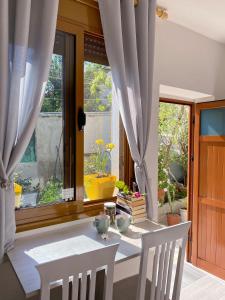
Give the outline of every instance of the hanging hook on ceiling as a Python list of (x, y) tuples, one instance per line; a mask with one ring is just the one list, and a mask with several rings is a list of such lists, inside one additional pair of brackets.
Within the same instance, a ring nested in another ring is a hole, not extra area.
[(163, 20), (167, 20), (168, 18), (168, 12), (166, 8), (161, 7), (157, 6), (156, 10), (156, 14), (159, 18)]
[(134, 0), (134, 6), (136, 7), (139, 3), (140, 0)]
[[(167, 9), (163, 7), (157, 6), (156, 9), (156, 14), (159, 18), (163, 20), (167, 20), (168, 18), (168, 13)], [(137, 7), (141, 0), (133, 0), (134, 2), (134, 6)]]

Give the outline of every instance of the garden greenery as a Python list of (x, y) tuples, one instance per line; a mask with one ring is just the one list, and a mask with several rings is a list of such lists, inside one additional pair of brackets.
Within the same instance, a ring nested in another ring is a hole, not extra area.
[(84, 84), (85, 82), (84, 91), (84, 108), (85, 112), (102, 112), (111, 111), (112, 99), (112, 81), (110, 67), (106, 66), (100, 64), (85, 62), (84, 77)]
[[(167, 196), (170, 203), (176, 198), (186, 197), (186, 178), (188, 163), (188, 138), (189, 116), (189, 107), (184, 105), (173, 104), (165, 103), (160, 103), (159, 118), (159, 125), (158, 129), (159, 137), (158, 169), (158, 184), (160, 189), (165, 189), (168, 191)], [(183, 188), (177, 181), (175, 177), (171, 170), (171, 163), (176, 163), (177, 165), (182, 167), (185, 175)]]

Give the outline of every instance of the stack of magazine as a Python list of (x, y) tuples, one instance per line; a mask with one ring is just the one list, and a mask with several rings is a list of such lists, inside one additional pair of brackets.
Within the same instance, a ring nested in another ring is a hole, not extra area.
[(131, 223), (133, 224), (145, 221), (147, 217), (146, 208), (145, 196), (141, 195), (137, 197), (138, 196), (132, 195), (127, 195), (125, 196), (119, 193), (117, 196), (117, 213), (120, 214), (125, 214), (131, 217)]

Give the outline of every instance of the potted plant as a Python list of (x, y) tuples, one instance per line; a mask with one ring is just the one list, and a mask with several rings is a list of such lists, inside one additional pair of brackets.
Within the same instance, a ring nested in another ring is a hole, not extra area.
[(180, 216), (179, 214), (174, 212), (173, 209), (173, 203), (175, 200), (175, 194), (176, 188), (174, 184), (169, 184), (167, 190), (167, 195), (168, 203), (170, 208), (170, 212), (168, 213), (167, 214), (167, 223), (169, 226), (174, 225), (180, 223)]
[(158, 200), (160, 208), (163, 204), (164, 204), (165, 200), (166, 189), (164, 188), (160, 188), (159, 186), (158, 191)]
[(127, 185), (126, 185), (124, 181), (118, 180), (117, 182), (116, 180), (115, 187), (118, 188), (118, 196), (121, 196), (125, 198), (126, 197), (130, 194), (132, 194), (132, 193), (129, 189)]
[(16, 210), (18, 207), (19, 209), (21, 205), (22, 191), (22, 186), (16, 183), (14, 183), (15, 200), (15, 206)]
[(125, 183), (125, 182), (120, 180), (115, 182), (115, 187), (118, 188), (118, 192), (117, 197), (126, 199), (126, 200), (130, 201), (145, 200), (145, 198), (146, 194), (144, 192), (143, 194), (138, 191), (138, 189), (139, 188), (134, 188), (134, 184), (137, 187), (137, 185), (134, 181), (133, 184), (133, 191), (129, 189), (129, 188)]
[(105, 144), (104, 139), (97, 139), (95, 142), (95, 150), (93, 155), (89, 157), (86, 163), (87, 167), (86, 173), (89, 173), (84, 176), (84, 185), (87, 196), (90, 200), (98, 199), (111, 198), (113, 195), (116, 180), (116, 176), (111, 175), (109, 166), (111, 159), (111, 151), (114, 149), (115, 145), (111, 143)]
[(62, 191), (63, 185), (61, 181), (56, 178), (50, 177), (41, 190), (39, 196), (38, 204), (42, 204), (41, 205), (45, 204), (49, 204), (53, 202), (58, 201), (62, 198)]
[(14, 176), (14, 189), (16, 202), (15, 206), (16, 208), (25, 207), (36, 206), (37, 202), (37, 199), (39, 191), (39, 183), (35, 186), (32, 185), (32, 178), (30, 177), (25, 177), (20, 173), (15, 173)]
[(187, 209), (187, 198), (186, 196), (184, 203), (183, 202), (184, 206), (181, 208), (180, 209), (181, 222), (186, 222), (188, 220)]

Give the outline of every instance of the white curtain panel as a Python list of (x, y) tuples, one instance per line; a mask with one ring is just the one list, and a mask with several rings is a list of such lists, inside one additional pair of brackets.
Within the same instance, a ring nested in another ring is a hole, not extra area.
[(15, 233), (15, 199), (12, 179), (12, 175), (17, 164), (21, 159), (33, 133), (40, 110), (47, 80), (54, 43), (58, 6), (58, 0), (0, 0), (0, 261), (4, 254), (13, 244)]
[(147, 192), (147, 205), (148, 215), (152, 220), (157, 219), (157, 203), (153, 200), (157, 197), (152, 197), (150, 185), (145, 158), (149, 135), (151, 110), (153, 94), (153, 73), (154, 51), (155, 27), (155, 16), (156, 0), (140, 0), (138, 6), (134, 7), (134, 0), (99, 0), (99, 4), (102, 24), (108, 58), (111, 68), (116, 97), (119, 107), (121, 116), (126, 133), (132, 157), (135, 163), (135, 173), (140, 192)]

